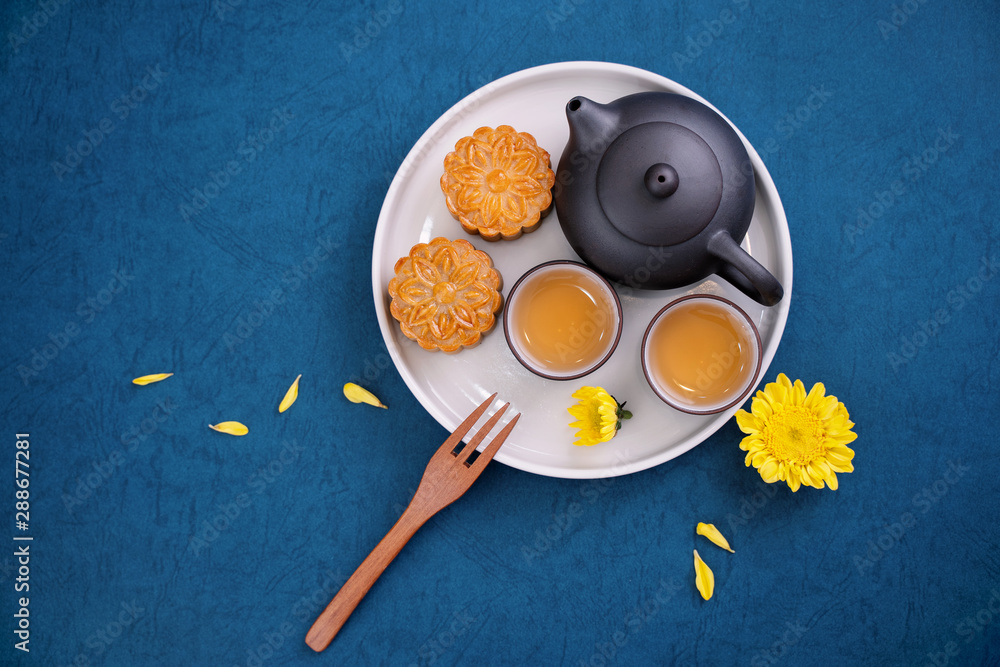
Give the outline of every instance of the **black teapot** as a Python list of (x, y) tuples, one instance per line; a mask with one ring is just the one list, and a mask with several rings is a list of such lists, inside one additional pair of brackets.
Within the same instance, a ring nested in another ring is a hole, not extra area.
[(690, 285), (714, 273), (759, 303), (770, 306), (781, 300), (784, 291), (777, 279), (740, 247), (752, 219), (756, 196), (752, 163), (738, 135), (718, 113), (690, 97), (662, 92), (645, 92), (626, 96), (603, 106), (584, 97), (575, 97), (565, 106), (571, 134), (558, 166), (554, 200), (560, 223), (569, 243), (584, 261), (612, 281), (646, 289), (668, 289)]

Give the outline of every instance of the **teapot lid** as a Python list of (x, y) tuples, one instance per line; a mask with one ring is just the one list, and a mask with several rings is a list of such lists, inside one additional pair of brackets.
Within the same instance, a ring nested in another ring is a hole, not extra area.
[(723, 197), (723, 176), (719, 158), (705, 140), (694, 130), (674, 122), (654, 121), (637, 125), (620, 134), (608, 147), (599, 164), (597, 176), (597, 192), (601, 207), (611, 224), (622, 234), (639, 243), (652, 246), (669, 246), (679, 244), (696, 236), (714, 219)]

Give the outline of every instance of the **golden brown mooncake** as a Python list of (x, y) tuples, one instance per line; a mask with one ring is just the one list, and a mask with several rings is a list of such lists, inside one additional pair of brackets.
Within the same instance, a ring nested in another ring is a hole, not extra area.
[(534, 231), (551, 208), (553, 187), (555, 179), (548, 153), (538, 146), (533, 136), (502, 124), (498, 128), (481, 127), (470, 137), (464, 137), (457, 142), (454, 150), (444, 158), (444, 171), (440, 183), (449, 210), (467, 232), (480, 235), (488, 241), (517, 239), (522, 233)]
[(466, 240), (449, 240), (443, 237), (413, 246), (407, 256), (399, 259), (394, 266), (395, 277), (390, 280), (388, 290), (391, 298), (390, 313), (399, 322), (403, 334), (428, 350), (440, 349), (445, 352), (455, 352), (478, 343), (481, 337), (495, 325), (495, 315), (502, 305), (502, 279), (488, 254), (477, 249)]

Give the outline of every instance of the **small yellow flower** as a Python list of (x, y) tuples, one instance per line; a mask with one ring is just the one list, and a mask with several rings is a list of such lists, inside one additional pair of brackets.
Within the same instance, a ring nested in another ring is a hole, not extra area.
[(741, 410), (736, 413), (737, 422), (741, 430), (748, 435), (741, 441), (740, 448), (748, 453), (744, 462), (756, 468), (765, 482), (785, 481), (794, 493), (801, 485), (824, 488), (824, 483), (835, 491), (838, 487), (837, 473), (852, 473), (854, 451), (846, 446), (858, 437), (851, 429), (854, 425), (844, 405), (834, 396), (825, 396), (825, 386), (817, 382), (807, 395), (802, 380), (791, 381), (782, 372), (775, 383), (768, 383), (763, 391), (758, 391), (751, 404), (751, 413)]
[(583, 387), (571, 395), (579, 402), (568, 409), (569, 413), (578, 420), (569, 424), (573, 428), (578, 428), (577, 439), (573, 444), (580, 446), (590, 446), (611, 440), (620, 428), (622, 420), (632, 418), (631, 412), (623, 409), (626, 403), (619, 404), (607, 391), (599, 387)]

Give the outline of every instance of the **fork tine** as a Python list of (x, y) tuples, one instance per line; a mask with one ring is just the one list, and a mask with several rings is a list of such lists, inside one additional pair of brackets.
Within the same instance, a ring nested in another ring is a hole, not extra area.
[(521, 415), (518, 412), (494, 439), (489, 444), (479, 456), (471, 465), (470, 469), (477, 478), (486, 466), (493, 458), (513, 429)]
[(467, 461), (471, 454), (485, 437), (491, 431), (510, 405), (509, 402), (503, 405), (478, 431), (474, 437), (466, 444), (458, 455), (458, 459), (463, 462)]
[(468, 432), (492, 403), (498, 393), (493, 393), (470, 414), (453, 432), (440, 447), (438, 451), (447, 451), (450, 453), (458, 443)]

